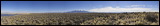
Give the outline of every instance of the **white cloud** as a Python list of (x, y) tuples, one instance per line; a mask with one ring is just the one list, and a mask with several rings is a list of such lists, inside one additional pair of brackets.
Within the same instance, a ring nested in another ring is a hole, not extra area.
[(145, 12), (143, 11), (150, 12), (159, 12), (159, 10), (154, 10), (151, 8), (125, 8), (115, 7), (117, 8), (109, 7), (103, 7), (105, 8), (100, 8), (88, 10), (88, 11), (93, 12)]
[(1, 13), (29, 13), (26, 11), (20, 11), (16, 12), (12, 11), (1, 11)]
[(133, 6), (146, 6), (144, 5), (130, 5)]
[(1, 13), (7, 13), (11, 11), (9, 11), (1, 11)]
[(131, 5), (129, 6), (125, 6), (128, 7), (146, 7), (146, 5)]

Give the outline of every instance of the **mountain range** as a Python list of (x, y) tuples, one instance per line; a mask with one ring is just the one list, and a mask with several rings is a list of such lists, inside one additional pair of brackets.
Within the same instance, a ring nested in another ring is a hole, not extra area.
[[(46, 13), (124, 13), (122, 12), (91, 12), (83, 10), (72, 10), (74, 11), (62, 12), (43, 12)], [(30, 14), (28, 13), (0, 13), (3, 14)]]
[(92, 13), (94, 12), (90, 12), (82, 10), (73, 10), (75, 11), (63, 12), (66, 13)]

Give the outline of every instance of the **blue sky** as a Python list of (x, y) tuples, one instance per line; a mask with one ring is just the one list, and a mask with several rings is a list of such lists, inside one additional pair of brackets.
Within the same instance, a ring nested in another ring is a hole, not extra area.
[(35, 13), (50, 12), (63, 12), (77, 10), (84, 10), (92, 12), (140, 12), (144, 11), (155, 12), (159, 12), (159, 1), (1, 1), (1, 13), (9, 12), (14, 13), (12, 12), (17, 13)]

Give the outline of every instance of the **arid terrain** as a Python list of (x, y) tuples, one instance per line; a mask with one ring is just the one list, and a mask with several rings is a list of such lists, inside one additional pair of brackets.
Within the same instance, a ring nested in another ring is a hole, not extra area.
[(135, 13), (34, 13), (21, 15), (11, 16), (1, 16), (1, 25), (159, 25), (159, 12), (139, 12)]

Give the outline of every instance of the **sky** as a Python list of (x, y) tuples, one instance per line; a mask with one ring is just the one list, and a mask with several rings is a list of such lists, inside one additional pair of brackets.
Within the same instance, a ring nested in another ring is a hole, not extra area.
[(1, 1), (1, 13), (36, 13), (51, 12), (64, 12), (76, 10), (83, 10), (91, 12), (145, 12), (143, 11), (150, 12), (159, 12), (159, 1)]

